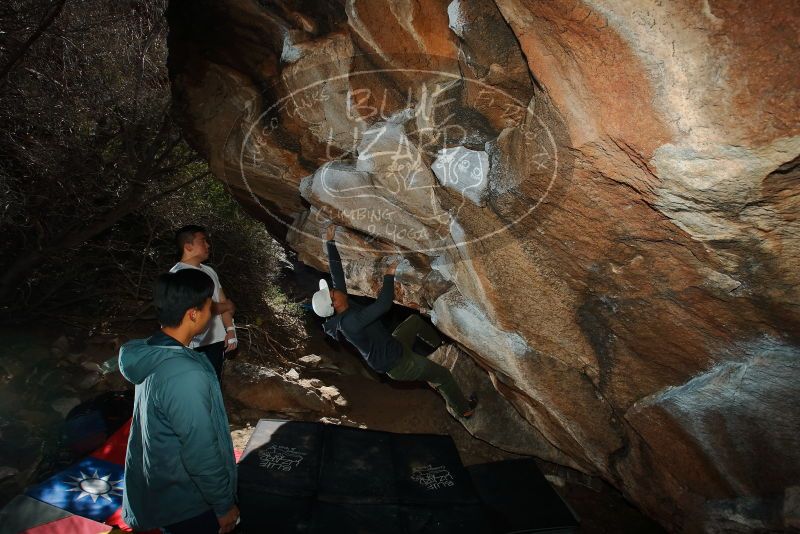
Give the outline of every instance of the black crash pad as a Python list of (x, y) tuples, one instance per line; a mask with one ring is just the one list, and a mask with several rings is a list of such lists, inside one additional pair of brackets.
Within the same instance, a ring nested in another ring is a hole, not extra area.
[(570, 512), (531, 461), (498, 462), (464, 469), (451, 437), (425, 434), (397, 434), (317, 423), (274, 420), (260, 420), (239, 463), (239, 499), (242, 521), (239, 533), (265, 532), (308, 533), (326, 532), (391, 533), (466, 533), (533, 532), (537, 530), (567, 528), (577, 523)]
[(424, 434), (392, 434), (393, 457), (396, 471), (395, 476), (401, 503), (427, 505), (435, 504), (448, 505), (462, 504), (466, 505), (479, 503), (468, 473), (462, 464), (457, 450), (451, 438), (447, 436)]
[(577, 529), (578, 521), (574, 513), (555, 491), (540, 472), (533, 459), (517, 459), (471, 466), (467, 468), (496, 532), (513, 533), (546, 532), (573, 532)]
[(278, 495), (302, 497), (315, 497), (318, 491), (318, 475), (320, 469), (324, 426), (318, 423), (282, 421), (278, 420), (261, 420), (254, 431), (239, 462), (238, 475), (240, 488), (245, 491), (269, 492)]
[(361, 429), (329, 425), (325, 429), (322, 467), (319, 478), (319, 500), (331, 502), (351, 503), (394, 504), (398, 502), (398, 496), (392, 450), (392, 434), (384, 432), (366, 431)]
[(330, 533), (335, 532), (348, 533), (403, 534), (407, 533), (424, 534), (453, 533), (488, 534), (492, 533), (488, 520), (481, 505), (459, 506), (388, 505), (384, 504), (353, 504), (331, 503), (318, 501), (315, 506), (312, 533)]

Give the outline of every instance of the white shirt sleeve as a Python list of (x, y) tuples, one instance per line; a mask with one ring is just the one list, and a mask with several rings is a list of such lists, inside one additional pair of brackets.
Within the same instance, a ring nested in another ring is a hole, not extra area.
[(220, 300), (219, 292), (221, 288), (221, 285), (217, 273), (210, 267), (201, 263), (200, 269), (211, 277), (215, 287), (214, 292), (212, 299), (215, 302), (219, 302)]

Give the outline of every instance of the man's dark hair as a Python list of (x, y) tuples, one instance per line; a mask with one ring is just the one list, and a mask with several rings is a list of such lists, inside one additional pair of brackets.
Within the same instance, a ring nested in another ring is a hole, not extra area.
[(204, 227), (197, 225), (186, 225), (175, 232), (175, 241), (177, 248), (177, 252), (179, 260), (183, 256), (184, 246), (193, 242), (195, 234), (198, 232), (208, 236), (208, 232)]
[(176, 327), (180, 325), (187, 310), (194, 308), (201, 308), (209, 297), (213, 296), (214, 284), (210, 276), (197, 269), (183, 269), (173, 273), (166, 273), (159, 276), (154, 286), (154, 301), (159, 322), (163, 326)]

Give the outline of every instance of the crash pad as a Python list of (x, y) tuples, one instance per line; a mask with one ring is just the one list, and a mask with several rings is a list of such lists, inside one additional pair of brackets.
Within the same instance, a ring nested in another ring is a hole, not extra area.
[(521, 459), (464, 467), (450, 436), (426, 434), (400, 434), (312, 422), (265, 419), (259, 421), (239, 463), (239, 503), (242, 517), (241, 532), (350, 532), (387, 534), (398, 533), (472, 533), (573, 532), (578, 524), (576, 517), (540, 472), (533, 459)]

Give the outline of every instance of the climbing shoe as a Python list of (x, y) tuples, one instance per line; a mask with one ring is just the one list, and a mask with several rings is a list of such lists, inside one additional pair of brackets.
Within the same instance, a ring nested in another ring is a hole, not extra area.
[(469, 419), (475, 412), (475, 408), (478, 403), (478, 398), (476, 393), (472, 393), (468, 400), (469, 406), (468, 410), (463, 413), (462, 416), (465, 419)]

